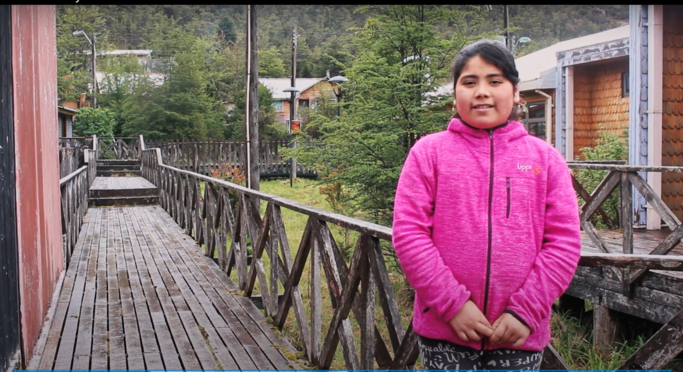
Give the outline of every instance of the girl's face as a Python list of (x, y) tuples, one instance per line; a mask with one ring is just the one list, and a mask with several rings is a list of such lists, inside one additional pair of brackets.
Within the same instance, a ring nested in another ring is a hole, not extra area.
[(459, 78), (455, 83), (455, 91), (456, 105), (459, 115), (467, 124), (482, 129), (489, 129), (505, 123), (508, 119), (512, 111), (514, 105), (520, 102), (519, 93), (517, 89), (503, 74), (499, 68), (478, 56), (473, 56), (463, 69)]

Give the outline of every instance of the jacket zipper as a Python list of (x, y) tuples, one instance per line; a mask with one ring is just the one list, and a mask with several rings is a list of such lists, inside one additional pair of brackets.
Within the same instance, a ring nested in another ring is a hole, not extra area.
[(509, 219), (510, 215), (510, 197), (511, 189), (510, 182), (510, 178), (506, 178), (507, 196), (507, 203), (506, 214), (506, 218)]
[[(485, 292), (483, 308), (483, 313), (486, 318), (489, 291), (490, 271), (492, 243), (492, 202), (493, 190), (494, 162), (493, 129), (489, 130), (490, 146), (490, 158), (489, 187), (488, 210), (488, 245), (487, 256), (486, 279)], [(482, 338), (481, 348), (483, 353), (485, 349), (486, 339)]]

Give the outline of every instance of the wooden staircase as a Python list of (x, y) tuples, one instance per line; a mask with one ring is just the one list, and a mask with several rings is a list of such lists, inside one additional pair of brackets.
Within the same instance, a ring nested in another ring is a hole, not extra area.
[(90, 188), (89, 195), (89, 207), (108, 206), (137, 205), (150, 205), (159, 203), (159, 192), (158, 188), (141, 176), (140, 160), (98, 160), (97, 165), (97, 176)]
[(141, 176), (141, 164), (140, 160), (98, 160), (97, 165), (97, 176), (108, 177), (137, 176)]

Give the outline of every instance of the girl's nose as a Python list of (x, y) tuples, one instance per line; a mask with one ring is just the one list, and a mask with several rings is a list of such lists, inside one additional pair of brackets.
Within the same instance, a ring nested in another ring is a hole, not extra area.
[(481, 85), (480, 85), (476, 91), (475, 94), (476, 97), (488, 97), (489, 95), (489, 93), (485, 86)]

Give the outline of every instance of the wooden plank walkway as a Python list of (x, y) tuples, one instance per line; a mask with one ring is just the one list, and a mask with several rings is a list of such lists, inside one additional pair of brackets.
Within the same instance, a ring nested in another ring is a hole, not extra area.
[(96, 177), (89, 190), (114, 190), (137, 189), (154, 189), (157, 187), (142, 177)]
[(39, 365), (40, 370), (274, 370), (302, 369), (296, 362), (288, 359), (296, 350), (272, 330), (263, 315), (249, 299), (233, 294), (238, 289), (210, 258), (203, 255), (198, 247), (159, 205), (89, 209), (61, 290), (56, 309)]

